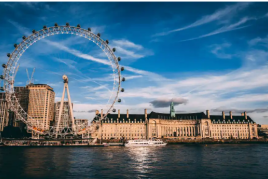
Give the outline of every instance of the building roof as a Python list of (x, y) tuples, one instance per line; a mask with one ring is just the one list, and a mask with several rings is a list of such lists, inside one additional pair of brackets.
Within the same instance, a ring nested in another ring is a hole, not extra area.
[(151, 112), (149, 116), (149, 118), (162, 119), (169, 119), (173, 120), (178, 119), (203, 119), (208, 117), (204, 114), (204, 112), (192, 113), (187, 113), (175, 114), (175, 117), (173, 118), (172, 119), (169, 113), (161, 113)]
[[(168, 113), (161, 113), (153, 112), (152, 110), (152, 112), (148, 114), (147, 113), (149, 121), (151, 119), (158, 119), (177, 120), (188, 120), (204, 119), (208, 119), (207, 115), (203, 112), (193, 113), (186, 113), (176, 114), (174, 118), (171, 118), (170, 114)], [(247, 120), (246, 121), (245, 116), (232, 116), (232, 119), (230, 119), (230, 116), (225, 116), (225, 120), (224, 121), (222, 115), (210, 115), (210, 119), (212, 122), (213, 123), (226, 123), (230, 122), (241, 123), (245, 122), (246, 123), (250, 122), (251, 123), (255, 123), (253, 119), (249, 116), (247, 116)], [(129, 118), (128, 119), (126, 114), (120, 114), (120, 118), (118, 119), (118, 114), (108, 114), (107, 116), (107, 120), (111, 120), (111, 118), (114, 122), (118, 120), (120, 121), (118, 122), (125, 120), (125, 121), (129, 121), (130, 120), (131, 122), (137, 120), (135, 121), (140, 121), (141, 119), (144, 123), (145, 119), (145, 114), (129, 114)], [(100, 118), (96, 117), (92, 120), (95, 121), (96, 121)], [(97, 115), (100, 117), (100, 114)]]
[[(227, 123), (230, 119), (230, 122), (243, 122), (243, 121), (247, 122), (251, 122), (255, 123), (255, 121), (249, 116), (247, 116), (247, 120), (246, 121), (245, 116), (232, 116), (232, 120), (230, 117), (231, 116), (225, 116), (225, 120)], [(214, 119), (216, 123), (218, 120), (221, 124), (224, 120), (222, 115), (210, 115), (210, 118), (213, 123)]]
[(49, 87), (47, 89), (54, 92), (53, 88), (47, 84), (35, 84), (31, 83), (31, 84), (26, 85), (26, 87), (33, 87), (38, 86), (42, 86)]
[[(114, 121), (117, 121), (117, 118), (119, 121), (119, 122), (124, 120), (126, 121), (130, 120), (131, 121), (135, 121), (136, 118), (136, 121), (141, 121), (139, 120), (145, 121), (145, 115), (143, 114), (129, 114), (129, 118), (127, 118), (127, 114), (120, 114), (120, 118), (118, 118), (118, 115), (119, 114), (109, 114), (106, 116), (108, 120), (112, 120), (111, 119)], [(97, 119), (96, 116), (93, 120), (94, 121), (98, 120)], [(100, 114), (97, 115), (100, 117)]]

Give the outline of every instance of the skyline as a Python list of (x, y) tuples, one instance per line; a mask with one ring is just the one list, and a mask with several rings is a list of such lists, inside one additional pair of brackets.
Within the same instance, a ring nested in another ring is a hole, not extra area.
[[(143, 113), (144, 107), (151, 111), (168, 112), (170, 101), (174, 102), (176, 112), (196, 112), (210, 110), (212, 114), (219, 114), (222, 110), (240, 113), (246, 111), (257, 123), (266, 124), (268, 113), (267, 103), (268, 97), (267, 85), (267, 52), (268, 44), (267, 27), (262, 26), (268, 19), (267, 3), (198, 3), (147, 3), (35, 3), (0, 3), (1, 14), (0, 21), (3, 26), (0, 30), (1, 34), (0, 51), (0, 63), (7, 63), (6, 53), (10, 53), (14, 50), (13, 43), (20, 43), (22, 35), (29, 35), (33, 29), (40, 30), (44, 25), (53, 26), (55, 22), (62, 26), (67, 22), (74, 26), (80, 24), (82, 28), (91, 27), (94, 33), (101, 33), (101, 38), (110, 40), (110, 47), (118, 49), (114, 54), (122, 58), (120, 65), (124, 66), (125, 70), (122, 74), (127, 80), (121, 85), (126, 91), (119, 95), (123, 102), (114, 106), (122, 112), (129, 108), (130, 113)], [(37, 67), (34, 75), (35, 83), (46, 83), (54, 88), (56, 95), (56, 101), (60, 100), (63, 87), (61, 76), (66, 73), (70, 79), (70, 91), (76, 117), (90, 119), (96, 109), (100, 110), (101, 105), (107, 98), (107, 92), (111, 84), (111, 69), (107, 64), (107, 59), (100, 49), (93, 43), (78, 37), (64, 35), (46, 38), (31, 46), (20, 60), (20, 68), (16, 77), (15, 86), (25, 86), (27, 80), (25, 68), (31, 72), (33, 67)], [(138, 10), (133, 13), (133, 7)]]

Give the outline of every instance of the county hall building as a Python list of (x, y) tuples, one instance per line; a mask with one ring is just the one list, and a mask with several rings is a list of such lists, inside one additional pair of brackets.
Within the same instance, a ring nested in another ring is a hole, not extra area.
[[(104, 120), (100, 124), (98, 130), (91, 135), (94, 137), (105, 139), (118, 139), (122, 138), (129, 139), (139, 139), (162, 138), (191, 139), (201, 139), (205, 138), (220, 139), (249, 139), (258, 138), (257, 125), (245, 112), (240, 115), (242, 116), (234, 116), (231, 111), (227, 116), (223, 111), (221, 115), (210, 115), (209, 111), (196, 113), (188, 113), (176, 114), (175, 112), (173, 103), (170, 104), (170, 113), (160, 113), (152, 112), (148, 115), (146, 108), (144, 114), (129, 114), (128, 109), (126, 114), (120, 114), (120, 110), (118, 110), (118, 114), (108, 114)], [(94, 123), (99, 119), (95, 117), (92, 122)], [(96, 111), (97, 115), (100, 119), (102, 114), (100, 114)]]

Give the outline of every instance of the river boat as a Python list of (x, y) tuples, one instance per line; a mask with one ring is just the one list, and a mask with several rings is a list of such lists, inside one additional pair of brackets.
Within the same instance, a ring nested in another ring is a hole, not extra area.
[(143, 146), (165, 146), (168, 144), (159, 139), (153, 140), (144, 140), (140, 139), (138, 140), (128, 140), (125, 144), (126, 147)]

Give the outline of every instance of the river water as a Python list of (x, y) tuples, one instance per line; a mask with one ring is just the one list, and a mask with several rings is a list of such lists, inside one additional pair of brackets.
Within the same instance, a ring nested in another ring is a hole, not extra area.
[(239, 179), (252, 178), (259, 178), (268, 179), (268, 144), (212, 144), (210, 145), (169, 145), (165, 147), (105, 147), (101, 148), (75, 147), (45, 147), (47, 148), (0, 147), (0, 179), (19, 178), (198, 178), (202, 179), (215, 178), (235, 178)]

